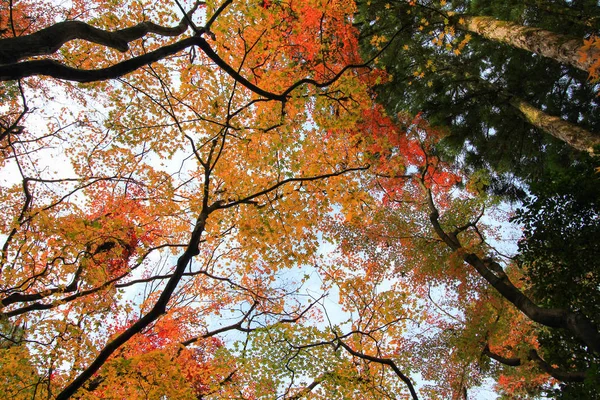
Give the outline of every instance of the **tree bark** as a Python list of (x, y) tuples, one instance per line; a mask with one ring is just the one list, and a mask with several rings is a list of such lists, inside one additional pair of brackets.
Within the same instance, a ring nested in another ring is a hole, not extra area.
[(537, 108), (520, 98), (512, 96), (508, 102), (522, 114), (526, 121), (554, 137), (566, 143), (577, 150), (586, 151), (594, 156), (594, 147), (600, 145), (600, 135), (596, 135), (574, 124), (568, 122), (558, 117), (550, 115)]
[(561, 63), (570, 65), (585, 72), (589, 72), (594, 60), (600, 58), (600, 51), (594, 47), (584, 50), (583, 39), (563, 35), (542, 29), (522, 25), (507, 21), (503, 21), (487, 16), (455, 15), (451, 20), (459, 29), (477, 34), (487, 39), (499, 42), (537, 54), (541, 56), (553, 59)]

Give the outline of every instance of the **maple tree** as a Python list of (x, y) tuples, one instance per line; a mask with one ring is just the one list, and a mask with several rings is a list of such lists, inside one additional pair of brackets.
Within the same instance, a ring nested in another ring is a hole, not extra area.
[[(531, 137), (532, 128), (506, 116), (512, 115), (501, 109), (507, 105), (515, 106), (516, 90), (525, 92), (531, 99), (536, 94), (543, 96), (538, 102), (548, 109), (562, 108), (561, 115), (570, 115), (569, 109), (577, 112), (578, 120), (593, 124), (594, 116), (582, 117), (589, 106), (588, 101), (595, 102), (596, 91), (587, 89), (587, 95), (581, 96), (578, 88), (557, 102), (542, 91), (549, 89), (564, 94), (560, 80), (555, 84), (548, 75), (549, 65), (561, 76), (569, 75), (568, 86), (578, 78), (589, 88), (585, 81), (587, 74), (573, 73), (561, 65), (536, 57), (529, 59), (520, 52), (468, 35), (463, 38), (448, 25), (454, 14), (453, 9), (463, 14), (466, 9), (488, 12), (506, 13), (499, 17), (546, 23), (550, 20), (537, 20), (536, 9), (539, 4), (519, 4), (467, 2), (454, 2), (450, 5), (442, 2), (393, 2), (373, 4), (363, 9), (365, 48), (379, 50), (382, 43), (392, 42), (380, 58), (381, 62), (393, 75), (393, 80), (379, 89), (380, 97), (392, 113), (404, 107), (417, 111), (424, 110), (426, 115), (451, 128), (445, 143), (463, 148), (454, 154), (473, 175), (466, 185), (480, 194), (486, 193), (507, 194), (523, 198), (527, 196), (521, 189), (525, 183), (533, 195), (528, 204), (535, 210), (544, 207), (552, 214), (553, 210), (552, 189), (560, 193), (576, 193), (582, 201), (574, 201), (574, 209), (595, 217), (597, 192), (586, 190), (588, 196), (585, 200), (577, 188), (569, 192), (566, 175), (581, 181), (583, 187), (596, 185), (593, 159), (575, 154), (563, 145), (542, 140), (543, 148), (527, 147), (529, 143), (540, 139)], [(505, 299), (518, 298), (524, 294), (539, 305), (582, 311), (574, 288), (573, 297), (558, 299), (562, 296), (548, 291), (552, 280), (547, 278), (559, 270), (560, 251), (556, 248), (548, 249), (543, 257), (547, 242), (536, 249), (534, 238), (524, 237), (523, 243), (531, 245), (528, 256), (536, 259), (509, 269), (495, 264), (499, 255), (492, 249), (480, 249), (479, 262), (454, 235), (462, 235), (479, 225), (476, 210), (468, 211), (472, 216), (455, 223), (451, 216), (456, 210), (445, 212), (434, 201), (421, 212), (437, 216), (430, 221), (435, 231), (429, 234), (455, 250), (452, 255), (472, 265), (483, 278), (490, 272), (486, 279)], [(581, 392), (577, 392), (581, 386), (566, 384), (566, 389), (552, 394), (559, 396), (570, 392), (580, 396), (591, 396), (596, 392), (597, 376), (594, 372), (597, 364), (597, 357), (593, 347), (597, 339), (588, 338), (587, 344), (582, 344), (582, 336), (562, 330), (545, 329), (537, 331), (545, 345), (538, 349), (537, 341), (530, 343), (536, 354), (522, 350), (522, 357), (508, 358), (483, 346), (488, 356), (514, 367), (528, 363), (564, 382), (587, 382)], [(582, 235), (577, 243), (564, 235), (572, 224), (567, 217), (545, 229), (546, 218), (536, 217), (534, 210), (523, 219), (531, 228), (526, 235), (558, 235), (596, 260), (597, 253)], [(594, 300), (587, 298), (585, 314), (591, 331), (597, 335), (597, 313)], [(528, 281), (532, 288), (518, 284), (512, 294), (494, 283), (494, 275), (510, 282)], [(520, 376), (533, 384), (519, 394), (524, 396), (542, 388), (544, 379)], [(392, 229), (388, 236), (404, 238), (407, 242), (412, 229), (400, 224), (402, 229)], [(515, 381), (503, 379), (499, 381), (513, 396)], [(534, 309), (524, 310), (522, 302), (518, 307), (527, 315), (538, 322)], [(444, 269), (451, 283), (457, 279), (457, 271)], [(582, 269), (597, 270), (597, 263), (593, 260)], [(517, 156), (508, 167), (502, 150), (511, 158)], [(465, 367), (465, 357), (460, 357), (461, 365), (455, 365), (455, 371)], [(430, 248), (420, 248), (419, 256), (432, 251), (440, 253)], [(473, 361), (482, 356), (481, 350), (471, 355)], [(377, 247), (388, 250), (390, 241), (383, 239), (385, 244)], [(588, 220), (581, 229), (594, 229)], [(591, 271), (582, 282), (586, 282), (595, 274)], [(488, 334), (479, 332), (479, 343)], [(406, 252), (406, 248), (397, 248), (389, 251)], [(455, 388), (454, 396), (460, 396), (460, 388)], [(590, 30), (595, 27), (575, 22)], [(470, 288), (475, 294), (482, 289)], [(565, 370), (553, 369), (559, 364)], [(552, 393), (551, 386), (542, 389)], [(475, 363), (475, 368), (480, 368), (481, 361)], [(386, 187), (386, 193), (396, 193)], [(398, 203), (410, 201), (404, 197)], [(566, 282), (577, 278), (573, 274)], [(467, 304), (471, 304), (476, 300), (470, 298)], [(502, 86), (511, 87), (508, 93)], [(405, 264), (404, 256), (394, 256), (401, 259)], [(520, 122), (533, 122), (522, 118)], [(438, 218), (451, 218), (446, 222)], [(465, 256), (473, 257), (469, 263)], [(461, 374), (459, 382), (465, 383)], [(517, 147), (509, 149), (513, 142)], [(540, 350), (545, 354), (539, 357)], [(472, 372), (466, 375), (478, 375)], [(577, 149), (585, 150), (586, 146)]]
[[(502, 261), (501, 253), (488, 243), (481, 227), (482, 209), (494, 206), (493, 199), (447, 191), (460, 176), (434, 156), (432, 144), (441, 135), (418, 117), (413, 120), (402, 120), (402, 126), (413, 132), (412, 147), (380, 157), (381, 171), (374, 171), (373, 191), (378, 194), (371, 198), (364, 212), (347, 223), (335, 223), (332, 231), (342, 244), (344, 253), (356, 264), (355, 269), (364, 269), (402, 286), (407, 285), (423, 299), (428, 299), (432, 309), (424, 311), (427, 324), (425, 339), (418, 340), (417, 360), (409, 360), (406, 364), (422, 363), (420, 371), (426, 378), (446, 384), (433, 387), (429, 395), (456, 398), (481, 383), (481, 379), (491, 372), (489, 363), (482, 360), (483, 355), (512, 368), (502, 369), (498, 382), (501, 389), (514, 396), (526, 395), (541, 390), (551, 391), (551, 377), (569, 385), (587, 382), (586, 395), (595, 393), (598, 337), (595, 300), (586, 301), (577, 295), (557, 302), (557, 295), (548, 291), (551, 279), (541, 277), (544, 272), (552, 274), (559, 271), (558, 260), (546, 255), (547, 268), (534, 263), (531, 268), (539, 268), (536, 276), (527, 268)], [(546, 240), (551, 229), (540, 227), (534, 231), (545, 244), (538, 250), (557, 255), (557, 249), (549, 248)], [(386, 134), (407, 141), (407, 132), (390, 129)], [(399, 165), (417, 167), (413, 173), (388, 169)], [(479, 190), (474, 179), (466, 184), (473, 194)], [(594, 258), (595, 250), (589, 246), (579, 249)], [(558, 337), (567, 338), (579, 345), (565, 345)], [(440, 301), (432, 298), (432, 291), (444, 293)], [(394, 143), (393, 137), (384, 137), (382, 143)], [(593, 230), (593, 225), (582, 220), (581, 225)], [(595, 261), (591, 261), (586, 267), (595, 270)], [(535, 249), (535, 240), (524, 242)], [(561, 239), (568, 240), (563, 229)], [(591, 271), (584, 280), (594, 277)], [(544, 225), (549, 221), (541, 217)]]
[[(0, 25), (1, 133), (2, 259), (0, 283), (0, 391), (16, 398), (241, 398), (448, 398), (466, 394), (489, 377), (496, 378), (499, 392), (527, 395), (562, 381), (566, 383), (592, 379), (599, 335), (587, 310), (573, 312), (571, 299), (563, 304), (538, 304), (521, 280), (529, 271), (500, 262), (479, 228), (480, 209), (495, 204), (476, 179), (469, 179), (438, 157), (436, 145), (447, 135), (418, 115), (394, 112), (389, 119), (371, 88), (392, 78), (372, 65), (394, 47), (396, 38), (369, 38), (379, 48), (366, 59), (360, 55), (358, 26), (362, 4), (340, 1), (106, 2), (75, 1), (66, 4), (5, 0)], [(559, 350), (549, 362), (539, 324), (565, 330), (574, 343)], [(530, 241), (530, 257), (537, 257), (535, 242)], [(410, 11), (422, 6), (402, 2)], [(415, 383), (417, 373), (428, 382)], [(454, 50), (466, 51), (467, 41)]]
[[(17, 369), (25, 354), (35, 354), (29, 362), (38, 373), (3, 381), (17, 396), (88, 397), (133, 396), (151, 388), (148, 395), (187, 398), (220, 391), (236, 372), (235, 361), (221, 364), (213, 354), (227, 351), (211, 336), (231, 330), (250, 333), (256, 326), (298, 321), (312, 306), (299, 298), (293, 283), (284, 283), (281, 270), (307, 265), (315, 256), (318, 246), (313, 221), (331, 208), (332, 200), (325, 196), (323, 179), (335, 182), (351, 171), (366, 168), (357, 149), (350, 148), (343, 138), (327, 138), (327, 123), (338, 124), (313, 110), (369, 101), (361, 80), (356, 39), (346, 15), (353, 10), (308, 2), (298, 10), (288, 5), (226, 1), (222, 4), (185, 4), (186, 16), (175, 19), (176, 4), (132, 2), (123, 4), (76, 2), (65, 8), (57, 6), (34, 26), (16, 28), (15, 16), (31, 19), (48, 4), (5, 4), (13, 16), (2, 40), (2, 80), (18, 79), (15, 87), (5, 86), (8, 108), (3, 121), (3, 166), (18, 178), (3, 187), (3, 318), (9, 318), (1, 364), (6, 371)], [(39, 102), (60, 91), (74, 104), (45, 115), (37, 110)], [(62, 169), (47, 163), (55, 145), (61, 147), (58, 156), (67, 161)], [(210, 327), (231, 309), (238, 320), (224, 326)], [(69, 81), (101, 81), (94, 85), (73, 85)], [(127, 298), (142, 286), (143, 298)], [(33, 128), (37, 116), (47, 128)], [(153, 365), (167, 371), (153, 376)], [(39, 75), (63, 79), (51, 82)], [(352, 121), (354, 114), (347, 111), (346, 121)]]

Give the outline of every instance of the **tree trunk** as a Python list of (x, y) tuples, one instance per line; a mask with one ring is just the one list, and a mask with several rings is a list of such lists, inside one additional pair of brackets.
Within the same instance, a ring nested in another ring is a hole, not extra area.
[(592, 133), (574, 124), (568, 122), (556, 116), (549, 115), (520, 98), (514, 96), (510, 98), (509, 103), (520, 112), (529, 123), (578, 150), (583, 151), (587, 151), (594, 156), (594, 147), (600, 145), (600, 136)]
[(499, 20), (486, 16), (455, 15), (451, 20), (459, 29), (475, 33), (487, 39), (507, 44), (511, 46), (526, 50), (544, 57), (551, 58), (561, 63), (567, 64), (589, 73), (595, 59), (600, 58), (600, 50), (592, 47), (584, 51), (584, 44), (582, 39), (563, 35), (537, 28), (517, 24), (512, 22)]

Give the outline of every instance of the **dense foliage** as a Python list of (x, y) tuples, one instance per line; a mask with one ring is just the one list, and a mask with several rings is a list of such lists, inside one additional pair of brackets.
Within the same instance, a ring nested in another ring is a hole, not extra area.
[(432, 123), (450, 127), (450, 135), (444, 140), (445, 150), (471, 172), (484, 169), (492, 173), (490, 187), (498, 193), (519, 197), (525, 195), (518, 183), (528, 184), (547, 179), (546, 172), (549, 168), (568, 168), (584, 155), (567, 149), (541, 126), (530, 122), (514, 100), (520, 99), (551, 116), (556, 116), (592, 132), (599, 132), (599, 123), (597, 87), (588, 80), (589, 72), (511, 45), (481, 36), (452, 22), (471, 16), (484, 16), (549, 30), (553, 33), (585, 38), (598, 34), (598, 7), (595, 1), (567, 2), (506, 1), (500, 2), (470, 1), (379, 2), (362, 2), (361, 16), (365, 21), (361, 30), (368, 52), (373, 53), (385, 43), (381, 38), (395, 38), (379, 59), (392, 76), (391, 82), (377, 86), (378, 98), (392, 115), (401, 110), (409, 110), (413, 113), (422, 112)]
[[(487, 391), (509, 398), (594, 398), (599, 391), (600, 307), (598, 144), (598, 75), (600, 40), (595, 38), (600, 10), (595, 1), (344, 1), (102, 1), (74, 0), (68, 3), (2, 0), (0, 4), (0, 239), (0, 393), (8, 398), (285, 399), (480, 398)], [(515, 248), (503, 247), (504, 234), (520, 228), (523, 236), (507, 239)]]

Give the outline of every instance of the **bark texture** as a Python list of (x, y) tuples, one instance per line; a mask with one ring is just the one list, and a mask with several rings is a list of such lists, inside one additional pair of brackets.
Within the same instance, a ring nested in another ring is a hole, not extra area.
[(507, 21), (503, 21), (487, 16), (479, 16), (457, 15), (452, 20), (456, 26), (462, 30), (475, 33), (487, 39), (499, 42), (537, 54), (541, 56), (553, 59), (561, 63), (567, 64), (584, 71), (589, 72), (594, 60), (600, 56), (598, 48), (591, 48), (585, 51), (582, 38), (576, 38), (559, 34), (539, 28), (525, 26)]
[(541, 129), (545, 132), (562, 141), (574, 148), (581, 151), (587, 151), (594, 156), (594, 147), (600, 145), (600, 136), (586, 130), (577, 125), (568, 122), (558, 117), (547, 114), (519, 97), (511, 97), (509, 101), (512, 106), (518, 110), (529, 123)]

